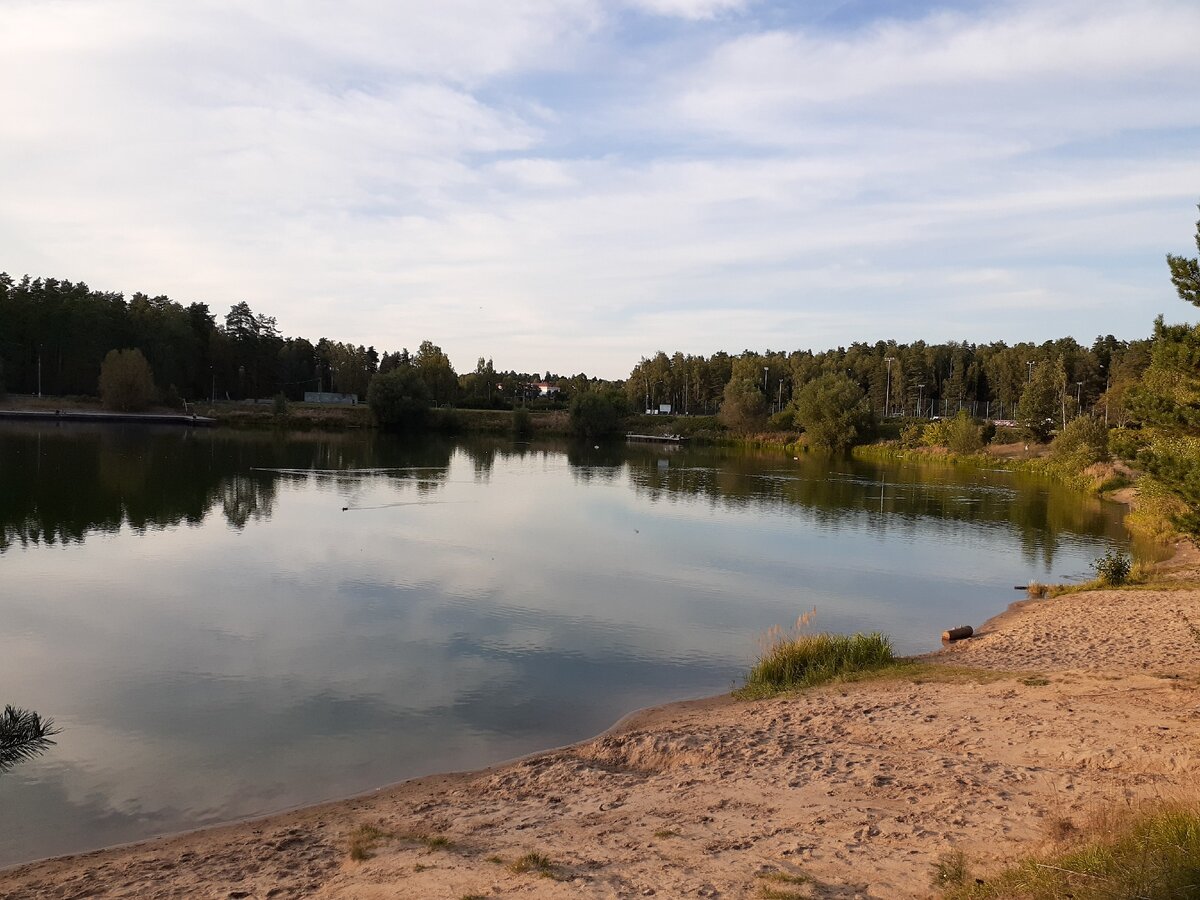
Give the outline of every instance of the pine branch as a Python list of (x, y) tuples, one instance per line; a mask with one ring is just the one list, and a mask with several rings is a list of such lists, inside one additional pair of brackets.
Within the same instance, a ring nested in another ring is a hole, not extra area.
[(0, 773), (6, 772), (19, 763), (34, 758), (56, 742), (50, 736), (59, 733), (50, 718), (42, 719), (36, 712), (20, 709), (7, 704), (0, 718)]

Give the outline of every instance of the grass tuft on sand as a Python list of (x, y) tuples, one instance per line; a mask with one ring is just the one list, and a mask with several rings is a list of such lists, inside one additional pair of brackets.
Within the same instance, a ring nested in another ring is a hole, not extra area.
[(1035, 900), (1057, 900), (1068, 897), (1079, 900), (1110, 900), (1114, 898), (1192, 898), (1200, 895), (1200, 810), (1193, 806), (1169, 806), (1146, 812), (1123, 808), (1103, 814), (1088, 828), (1078, 831), (1079, 840), (1054, 854), (1029, 859), (991, 879), (971, 882), (965, 875), (958, 884), (947, 884), (944, 896), (948, 900), (995, 900), (1002, 898), (1031, 898)]
[(374, 856), (374, 851), (381, 842), (392, 837), (391, 833), (375, 826), (367, 824), (360, 826), (350, 833), (349, 855), (352, 860), (359, 861), (367, 860)]
[(549, 856), (539, 852), (531, 851), (518, 858), (508, 865), (508, 870), (516, 874), (535, 873), (543, 877), (557, 879), (557, 866)]
[(767, 635), (762, 654), (748, 675), (744, 686), (734, 694), (742, 699), (762, 699), (784, 692), (813, 686), (861, 673), (880, 670), (895, 664), (896, 660), (890, 638), (880, 633), (849, 635), (789, 633), (773, 628)]

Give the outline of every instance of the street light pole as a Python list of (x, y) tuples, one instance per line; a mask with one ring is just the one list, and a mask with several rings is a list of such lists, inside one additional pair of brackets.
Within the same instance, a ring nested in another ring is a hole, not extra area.
[(885, 397), (884, 418), (887, 418), (890, 400), (890, 390), (891, 368), (895, 358), (893, 357), (885, 357), (885, 361), (887, 365), (887, 379), (885, 393)]
[(1083, 382), (1081, 381), (1076, 382), (1077, 386), (1077, 416), (1081, 414), (1081, 390)]
[(768, 366), (763, 366), (764, 376), (764, 395), (768, 394), (767, 382), (769, 370)]
[(924, 417), (923, 410), (923, 389), (926, 384), (922, 383), (918, 385), (919, 389), (919, 397), (917, 415), (918, 419)]

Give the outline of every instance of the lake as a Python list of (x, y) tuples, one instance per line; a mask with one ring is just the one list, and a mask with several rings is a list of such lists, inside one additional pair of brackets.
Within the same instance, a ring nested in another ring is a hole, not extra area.
[(289, 435), (151, 427), (2, 423), (0, 427), (0, 702), (38, 711), (62, 728), (56, 747), (0, 776), (0, 864), (88, 849), (346, 795), (425, 773), (472, 768), (589, 737), (637, 707), (727, 691), (753, 662), (761, 633), (816, 607), (816, 630), (888, 632), (902, 653), (932, 650), (944, 627), (979, 624), (1019, 597), (1012, 585), (1086, 578), (1095, 557), (1128, 544), (1120, 507), (1012, 472), (820, 459), (726, 449), (431, 439), (414, 443), (371, 433)]

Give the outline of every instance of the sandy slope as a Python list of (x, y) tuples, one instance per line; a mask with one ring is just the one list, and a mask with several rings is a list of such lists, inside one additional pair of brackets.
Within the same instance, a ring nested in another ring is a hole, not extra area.
[[(762, 871), (802, 872), (813, 880), (806, 886), (776, 885), (809, 897), (929, 897), (932, 864), (950, 848), (963, 849), (981, 872), (1040, 843), (1100, 802), (1197, 795), (1200, 645), (1182, 616), (1200, 625), (1200, 590), (1097, 592), (1020, 604), (987, 625), (980, 636), (935, 655), (934, 662), (991, 670), (981, 676), (953, 673), (927, 681), (879, 681), (817, 690), (801, 696), (751, 703), (720, 698), (647, 710), (594, 740), (481, 772), (417, 780), (362, 797), (251, 822), (105, 851), (22, 866), (0, 873), (0, 897), (196, 897), (461, 898), (467, 896), (606, 897), (756, 897), (764, 883)], [(391, 832), (368, 861), (354, 862), (347, 854), (351, 833), (365, 823)], [(553, 860), (552, 877), (512, 872), (504, 864), (534, 850)], [(1195, 554), (1176, 557), (1174, 578), (1200, 578)], [(451, 846), (430, 849), (420, 837), (447, 837)]]

